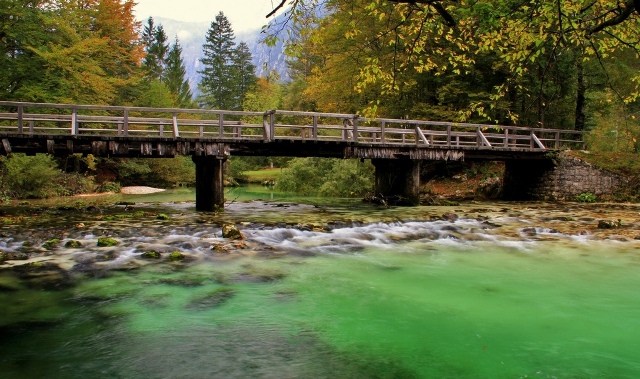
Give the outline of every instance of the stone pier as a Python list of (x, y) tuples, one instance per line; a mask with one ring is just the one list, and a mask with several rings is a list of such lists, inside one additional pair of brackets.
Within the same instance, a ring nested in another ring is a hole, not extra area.
[(397, 205), (415, 206), (420, 204), (420, 173), (421, 161), (408, 159), (372, 159), (372, 163), (375, 168), (375, 195), (387, 198), (394, 198), (398, 199)]

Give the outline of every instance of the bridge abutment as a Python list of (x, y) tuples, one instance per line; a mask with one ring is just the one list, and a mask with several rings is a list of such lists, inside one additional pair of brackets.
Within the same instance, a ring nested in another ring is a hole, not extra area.
[(420, 204), (420, 175), (421, 161), (408, 159), (373, 159), (372, 162), (375, 168), (375, 195), (387, 198), (398, 198), (397, 205), (415, 206)]
[(224, 209), (224, 200), (223, 167), (226, 159), (214, 156), (191, 156), (196, 168), (196, 209), (199, 211), (212, 211)]

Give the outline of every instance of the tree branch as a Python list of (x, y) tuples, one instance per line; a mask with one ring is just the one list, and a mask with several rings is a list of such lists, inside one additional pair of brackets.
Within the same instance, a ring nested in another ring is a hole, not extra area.
[[(266, 18), (268, 18), (275, 14), (279, 10), (286, 4), (287, 0), (281, 0), (280, 4), (275, 7), (270, 13), (266, 15)], [(297, 1), (296, 2), (297, 4)]]
[(456, 26), (456, 22), (454, 18), (445, 8), (441, 3), (441, 1), (437, 0), (388, 0), (388, 2), (398, 3), (413, 4), (425, 4), (430, 6), (434, 8), (439, 15), (444, 19), (446, 25), (452, 27)]
[[(618, 14), (614, 17), (603, 22), (599, 24), (587, 31), (588, 35), (592, 35), (601, 31), (608, 27), (617, 25), (623, 22), (630, 17), (636, 8), (640, 0), (627, 0), (624, 2), (624, 6)], [(637, 11), (640, 12), (640, 10)]]

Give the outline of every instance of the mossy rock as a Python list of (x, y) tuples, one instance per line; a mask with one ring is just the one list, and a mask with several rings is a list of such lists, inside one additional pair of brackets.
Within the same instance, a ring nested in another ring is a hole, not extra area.
[(157, 220), (168, 220), (171, 218), (166, 214), (158, 214), (156, 217)]
[(151, 251), (146, 251), (141, 254), (141, 258), (148, 259), (160, 259), (162, 255), (160, 252), (149, 250)]
[(34, 247), (34, 246), (33, 242), (29, 241), (24, 241), (22, 245), (22, 247), (28, 248), (33, 247)]
[(621, 220), (599, 220), (598, 223), (598, 228), (601, 229), (613, 229), (618, 228), (622, 226), (622, 224)]
[(186, 257), (187, 256), (178, 251), (175, 251), (170, 254), (169, 253), (168, 259), (172, 261), (180, 261), (185, 259)]
[(235, 225), (223, 225), (222, 230), (222, 237), (225, 238), (233, 240), (241, 240), (245, 238), (245, 237)]
[(60, 245), (61, 241), (61, 240), (57, 238), (54, 238), (47, 241), (43, 244), (43, 247), (48, 250), (51, 250), (58, 247)]
[(101, 237), (99, 238), (98, 239), (97, 246), (102, 247), (110, 247), (118, 245), (118, 241), (112, 238), (108, 237)]
[(82, 248), (83, 246), (83, 245), (80, 241), (74, 240), (70, 240), (66, 242), (64, 246), (67, 248)]

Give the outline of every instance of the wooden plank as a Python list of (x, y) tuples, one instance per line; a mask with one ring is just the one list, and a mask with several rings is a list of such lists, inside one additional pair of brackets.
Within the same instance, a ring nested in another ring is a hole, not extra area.
[(106, 156), (108, 149), (107, 143), (104, 141), (92, 141), (91, 144), (91, 150), (93, 155), (98, 156)]
[(8, 139), (2, 139), (2, 144), (6, 155), (11, 155), (12, 152), (11, 145)]
[[(415, 128), (416, 133), (420, 140), (426, 145), (430, 145), (429, 141), (427, 139), (418, 125), (416, 125)], [(416, 139), (416, 144), (418, 141), (418, 139)]]
[(46, 145), (47, 153), (50, 154), (54, 155), (54, 150), (55, 142), (54, 140), (48, 140), (46, 141)]
[(149, 156), (153, 154), (153, 144), (151, 143), (141, 143), (140, 146), (140, 151), (141, 155), (145, 156)]
[(479, 139), (479, 143), (480, 142), (483, 144), (479, 144), (479, 147), (483, 145), (491, 148), (492, 146), (486, 137), (478, 127), (477, 131), (477, 135)]
[(546, 148), (538, 138), (534, 132), (532, 130), (531, 135), (531, 137), (533, 141), (538, 147), (542, 149), (546, 149)]

